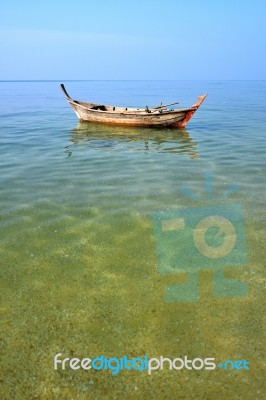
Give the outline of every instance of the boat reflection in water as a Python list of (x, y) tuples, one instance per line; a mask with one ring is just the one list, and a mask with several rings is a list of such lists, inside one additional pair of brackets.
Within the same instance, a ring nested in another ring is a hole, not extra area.
[(75, 129), (70, 131), (70, 140), (71, 144), (65, 147), (65, 151), (70, 157), (74, 151), (87, 149), (96, 150), (104, 150), (117, 151), (123, 153), (133, 153), (142, 151), (148, 153), (148, 152), (161, 153), (173, 153), (180, 155), (187, 156), (192, 159), (200, 158), (197, 152), (197, 143), (190, 138), (189, 134), (185, 129), (157, 128), (150, 128), (113, 126), (94, 123), (80, 122)]

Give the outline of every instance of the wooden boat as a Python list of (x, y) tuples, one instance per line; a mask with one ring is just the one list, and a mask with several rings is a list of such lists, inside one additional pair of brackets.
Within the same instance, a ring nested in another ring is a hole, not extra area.
[(95, 122), (109, 124), (135, 126), (165, 126), (181, 128), (185, 127), (188, 122), (204, 100), (207, 95), (199, 96), (198, 100), (195, 104), (188, 108), (170, 109), (166, 108), (179, 103), (174, 103), (151, 108), (146, 107), (145, 109), (137, 108), (130, 108), (104, 105), (74, 100), (68, 94), (63, 84), (60, 85), (60, 86), (69, 103), (78, 117), (82, 121)]

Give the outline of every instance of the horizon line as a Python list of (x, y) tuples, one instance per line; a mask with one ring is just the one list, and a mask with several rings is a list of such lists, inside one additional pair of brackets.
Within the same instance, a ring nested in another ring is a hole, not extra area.
[(5, 80), (0, 80), (1, 83), (6, 82), (83, 82), (104, 81), (122, 81), (120, 82), (127, 81), (210, 81), (261, 81), (265, 81), (266, 79), (7, 79)]

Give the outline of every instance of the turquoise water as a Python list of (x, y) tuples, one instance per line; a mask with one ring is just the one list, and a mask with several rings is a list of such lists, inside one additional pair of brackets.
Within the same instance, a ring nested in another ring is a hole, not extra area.
[[(0, 164), (1, 246), (1, 352), (2, 356), (1, 399), (137, 398), (224, 399), (262, 399), (263, 373), (263, 268), (265, 261), (266, 214), (265, 210), (266, 186), (265, 138), (266, 132), (266, 81), (77, 81), (65, 82), (70, 95), (77, 99), (116, 105), (144, 107), (179, 101), (182, 108), (194, 103), (198, 95), (208, 92), (208, 98), (183, 130), (115, 127), (80, 123), (59, 90), (59, 81), (48, 82), (1, 82), (0, 118), (1, 144)], [(248, 290), (247, 296), (235, 298), (217, 298), (213, 296), (211, 270), (200, 272), (198, 301), (190, 303), (164, 302), (164, 291), (167, 286), (185, 282), (185, 274), (161, 275), (158, 270), (152, 217), (155, 212), (197, 207), (198, 203), (180, 193), (183, 186), (189, 186), (202, 200), (201, 205), (207, 205), (205, 173), (213, 173), (213, 201), (223, 194), (232, 183), (238, 184), (239, 190), (228, 198), (229, 203), (240, 203), (243, 211), (249, 261), (247, 266), (227, 268), (226, 275), (244, 282)], [(235, 359), (248, 359), (252, 367), (250, 371), (156, 371), (149, 377), (146, 372), (124, 371), (114, 377), (107, 371), (53, 371), (53, 356), (59, 352), (78, 357), (104, 355), (108, 357), (135, 357), (147, 354), (151, 357), (214, 357), (218, 360)]]

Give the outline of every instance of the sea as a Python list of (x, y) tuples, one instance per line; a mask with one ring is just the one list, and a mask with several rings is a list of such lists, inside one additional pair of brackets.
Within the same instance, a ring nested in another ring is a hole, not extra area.
[[(1, 358), (0, 399), (240, 399), (264, 399), (263, 333), (265, 329), (265, 308), (264, 281), (266, 218), (266, 81), (55, 81), (0, 81), (0, 190)], [(149, 107), (178, 102), (177, 107), (188, 107), (195, 103), (198, 95), (209, 94), (185, 129), (125, 127), (79, 122), (59, 88), (62, 82), (74, 99), (119, 106)], [(72, 369), (67, 360), (64, 370), (59, 362), (55, 367), (54, 357), (59, 353), (59, 360), (66, 358), (114, 358), (107, 367), (101, 369), (101, 359), (94, 369)], [(123, 357), (135, 361), (135, 368), (113, 367)], [(216, 369), (208, 370), (201, 362), (207, 358), (215, 359)], [(185, 357), (190, 360), (200, 359), (189, 369), (182, 363)], [(196, 230), (202, 219), (206, 237)], [(141, 361), (153, 359), (151, 372)], [(234, 234), (236, 250), (222, 247), (232, 243)]]

